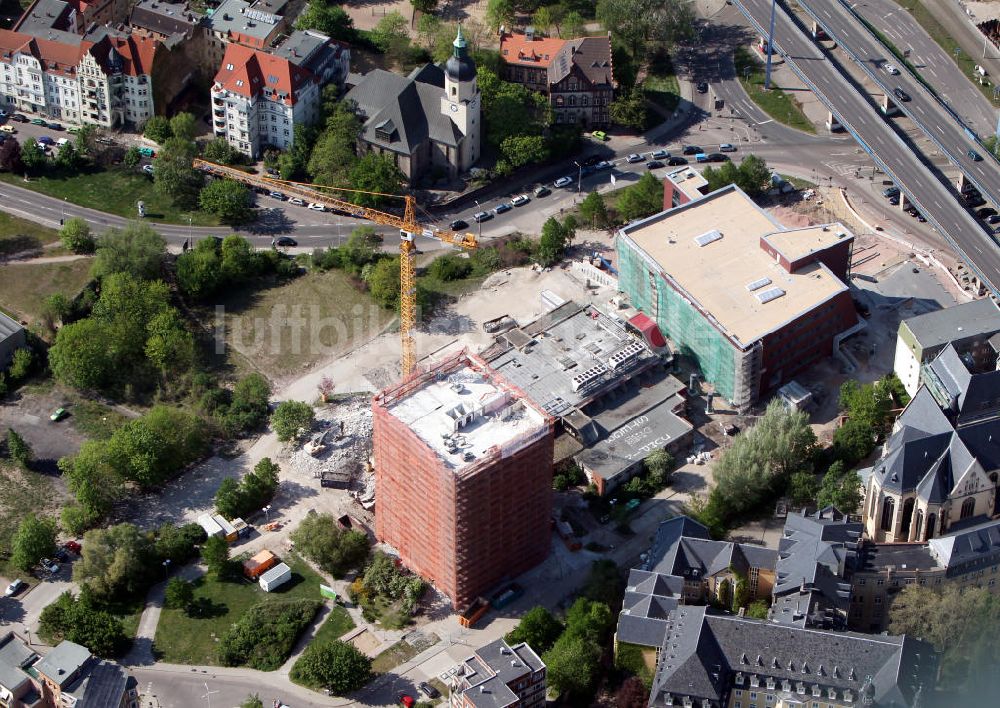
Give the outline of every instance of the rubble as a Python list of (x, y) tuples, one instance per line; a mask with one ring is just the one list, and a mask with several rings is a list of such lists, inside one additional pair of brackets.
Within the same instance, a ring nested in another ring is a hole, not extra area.
[(324, 478), (343, 479), (346, 485), (363, 491), (365, 486), (363, 480), (371, 451), (372, 415), (370, 398), (366, 395), (357, 395), (329, 404), (316, 410), (316, 434), (288, 454), (289, 471), (312, 480), (320, 480)]

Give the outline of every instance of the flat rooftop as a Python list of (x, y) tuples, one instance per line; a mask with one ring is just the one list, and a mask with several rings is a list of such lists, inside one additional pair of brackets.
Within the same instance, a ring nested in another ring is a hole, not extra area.
[(548, 419), (523, 399), (519, 392), (465, 360), (465, 364), (438, 374), (411, 392), (388, 404), (389, 413), (406, 425), (435, 452), (448, 467), (457, 469), (474, 464), (494, 448), (521, 447), (549, 430)]
[(821, 263), (812, 263), (790, 274), (760, 247), (760, 238), (786, 230), (735, 186), (728, 186), (704, 197), (620, 229), (619, 237), (625, 237), (642, 251), (703, 311), (709, 314), (729, 336), (746, 346), (845, 291), (847, 287)]
[(701, 198), (704, 194), (702, 190), (707, 187), (708, 182), (701, 174), (689, 166), (685, 166), (678, 169), (672, 170), (666, 173), (667, 178), (671, 181), (687, 196), (693, 200)]
[(249, 3), (242, 0), (224, 0), (209, 17), (209, 24), (213, 32), (241, 34), (263, 41), (267, 39), (277, 28), (284, 18), (276, 14), (274, 6), (264, 3)]
[(831, 224), (792, 229), (771, 233), (764, 238), (770, 244), (790, 261), (794, 262), (814, 253), (822, 251), (840, 242), (850, 236), (850, 232), (845, 228), (837, 224)]
[(864, 549), (860, 554), (860, 570), (865, 571), (881, 571), (891, 567), (896, 571), (905, 571), (941, 569), (940, 565), (933, 556), (927, 544), (877, 544), (865, 544)]
[(627, 332), (620, 322), (597, 309), (569, 301), (525, 326), (497, 335), (497, 345), (484, 354), (490, 365), (552, 416), (561, 416), (586, 403), (613, 385), (656, 362), (658, 358), (641, 340)]
[(906, 326), (923, 349), (942, 346), (950, 342), (980, 335), (988, 336), (1000, 331), (1000, 310), (991, 298), (984, 298), (909, 318), (901, 324)]

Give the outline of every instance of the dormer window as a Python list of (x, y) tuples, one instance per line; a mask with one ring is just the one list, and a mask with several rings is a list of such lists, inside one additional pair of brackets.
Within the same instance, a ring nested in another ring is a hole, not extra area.
[(234, 70), (234, 66), (231, 62), (226, 65), (226, 69), (230, 71)]
[(278, 83), (278, 79), (279, 78), (274, 75), (269, 75), (267, 81), (271, 84), (276, 84)]
[(242, 87), (244, 85), (244, 81), (242, 80), (237, 80), (236, 82), (236, 86), (238, 87)]

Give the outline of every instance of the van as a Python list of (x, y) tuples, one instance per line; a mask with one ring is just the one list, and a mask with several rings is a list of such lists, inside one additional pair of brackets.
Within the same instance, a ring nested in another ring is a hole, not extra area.
[(708, 162), (709, 158), (708, 154), (704, 153), (696, 153), (695, 158), (697, 163), (701, 163)]

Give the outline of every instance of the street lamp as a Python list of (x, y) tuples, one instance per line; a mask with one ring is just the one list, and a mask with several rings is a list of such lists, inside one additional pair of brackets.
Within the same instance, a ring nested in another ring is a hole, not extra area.
[(266, 521), (269, 521), (269, 512), (272, 508), (270, 504), (268, 504), (262, 508), (262, 510), (265, 514)]
[(578, 195), (582, 190), (582, 165), (578, 162), (574, 160), (574, 164), (578, 167)]
[[(478, 231), (478, 240), (481, 240), (482, 236), (482, 220), (477, 217)], [(478, 201), (474, 199), (474, 202), (477, 208), (477, 216), (480, 210), (480, 205)]]
[(60, 226), (64, 225), (65, 221), (65, 212), (67, 197), (64, 197), (63, 203), (61, 205), (61, 211)]
[(162, 564), (164, 568), (165, 575), (165, 579), (166, 579), (169, 573), (169, 568), (171, 563), (171, 559), (165, 559), (162, 563)]

